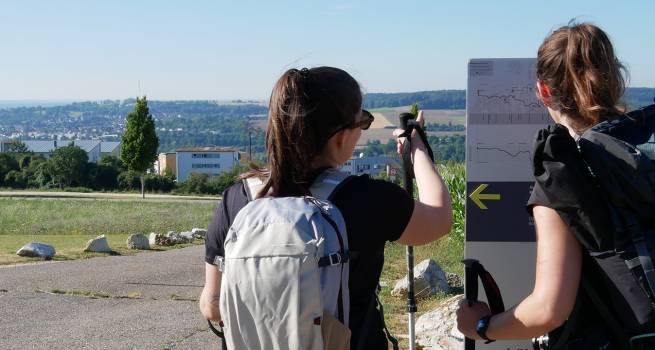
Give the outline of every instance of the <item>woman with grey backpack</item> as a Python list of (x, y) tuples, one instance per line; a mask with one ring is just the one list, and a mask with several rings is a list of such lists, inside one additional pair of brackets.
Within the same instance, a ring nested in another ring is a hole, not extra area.
[(206, 241), (206, 272), (205, 285), (200, 298), (200, 309), (206, 319), (222, 324), (228, 348), (237, 349), (388, 349), (383, 318), (377, 310), (377, 289), (384, 261), (384, 243), (394, 241), (407, 245), (422, 245), (433, 241), (450, 232), (452, 213), (449, 193), (420, 139), (412, 134), (411, 150), (420, 200), (414, 200), (398, 185), (364, 175), (352, 176), (337, 170), (351, 158), (363, 130), (369, 129), (374, 117), (362, 108), (362, 95), (358, 83), (345, 71), (330, 66), (309, 69), (290, 69), (278, 80), (271, 95), (266, 141), (268, 164), (263, 168), (256, 168), (244, 176), (244, 180), (227, 189), (214, 215)]

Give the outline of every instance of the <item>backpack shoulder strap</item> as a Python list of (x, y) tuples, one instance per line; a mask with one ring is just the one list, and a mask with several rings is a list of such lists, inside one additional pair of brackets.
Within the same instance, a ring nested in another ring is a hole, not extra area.
[(330, 200), (337, 189), (343, 186), (346, 182), (350, 180), (353, 176), (345, 172), (340, 171), (336, 169), (330, 168), (322, 172), (316, 179), (310, 187), (310, 191), (314, 197), (325, 200)]
[(262, 180), (255, 176), (251, 176), (242, 180), (247, 197), (249, 202), (256, 199), (257, 195), (261, 190), (265, 186)]
[[(347, 173), (332, 168), (324, 171), (317, 177), (310, 188), (310, 191), (314, 197), (325, 200), (330, 200), (333, 194), (353, 176)], [(264, 182), (260, 178), (253, 176), (242, 180), (247, 197), (249, 202), (256, 199), (258, 194), (264, 186)]]

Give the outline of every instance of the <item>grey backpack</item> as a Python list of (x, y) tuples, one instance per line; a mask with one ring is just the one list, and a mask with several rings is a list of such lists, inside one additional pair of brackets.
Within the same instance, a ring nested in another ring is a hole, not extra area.
[(220, 295), (220, 307), (226, 342), (229, 349), (323, 349), (323, 337), (321, 327), (324, 312), (329, 313), (347, 326), (349, 314), (348, 267), (348, 243), (344, 219), (338, 209), (330, 203), (329, 198), (334, 191), (350, 175), (330, 169), (323, 172), (309, 189), (313, 196), (299, 197), (264, 197), (253, 200), (253, 194), (258, 193), (263, 184), (256, 178), (245, 179), (244, 183), (250, 202), (238, 212), (225, 239), (225, 256), (221, 264), (222, 276)]

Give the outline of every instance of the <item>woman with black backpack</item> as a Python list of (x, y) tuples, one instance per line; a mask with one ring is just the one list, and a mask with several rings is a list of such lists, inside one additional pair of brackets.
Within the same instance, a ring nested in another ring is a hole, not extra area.
[[(384, 322), (379, 313), (371, 311), (371, 305), (375, 305), (376, 291), (383, 265), (385, 243), (395, 241), (407, 245), (421, 245), (435, 240), (451, 231), (452, 213), (449, 193), (419, 137), (412, 136), (411, 148), (420, 200), (414, 200), (400, 187), (389, 182), (373, 179), (366, 175), (351, 176), (336, 188), (330, 200), (344, 217), (350, 253), (349, 276), (350, 315), (348, 324), (352, 334), (350, 343), (352, 349), (387, 349), (387, 339), (383, 329)], [(349, 74), (340, 69), (329, 67), (318, 67), (309, 69), (291, 69), (285, 72), (276, 84), (271, 95), (266, 140), (268, 164), (263, 168), (256, 168), (247, 175), (261, 180), (263, 187), (252, 197), (297, 197), (310, 195), (310, 188), (315, 179), (327, 170), (338, 169), (351, 158), (361, 133), (371, 125), (374, 116), (362, 109), (362, 96), (359, 85)], [(206, 272), (205, 285), (200, 298), (200, 309), (206, 319), (218, 321), (222, 318), (219, 303), (221, 273), (215, 263), (225, 254), (224, 246), (226, 236), (237, 214), (248, 202), (248, 189), (241, 182), (227, 188), (210, 224), (206, 241)], [(289, 344), (280, 344), (280, 348), (287, 348)]]
[[(535, 349), (654, 349), (653, 337), (655, 315), (652, 298), (635, 262), (635, 251), (623, 250), (632, 244), (630, 234), (620, 235), (613, 217), (607, 189), (601, 187), (588, 159), (607, 158), (608, 149), (595, 148), (590, 155), (580, 141), (604, 122), (630, 119), (619, 104), (625, 88), (624, 68), (616, 57), (611, 42), (605, 33), (595, 25), (584, 23), (561, 27), (549, 35), (539, 48), (537, 62), (537, 93), (556, 125), (538, 132), (533, 153), (533, 165), (536, 182), (527, 207), (535, 222), (537, 241), (536, 278), (533, 292), (514, 307), (502, 313), (492, 315), (486, 303), (462, 300), (458, 312), (458, 327), (467, 337), (489, 341), (536, 338), (548, 333), (547, 337), (538, 338), (534, 341)], [(655, 214), (650, 207), (652, 225)]]

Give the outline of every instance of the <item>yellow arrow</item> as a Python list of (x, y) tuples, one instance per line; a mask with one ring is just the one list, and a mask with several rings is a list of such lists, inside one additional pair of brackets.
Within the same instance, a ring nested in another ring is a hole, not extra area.
[(501, 194), (481, 194), (488, 186), (488, 184), (480, 184), (469, 196), (472, 200), (480, 209), (484, 210), (488, 209), (486, 205), (481, 200), (501, 200)]

